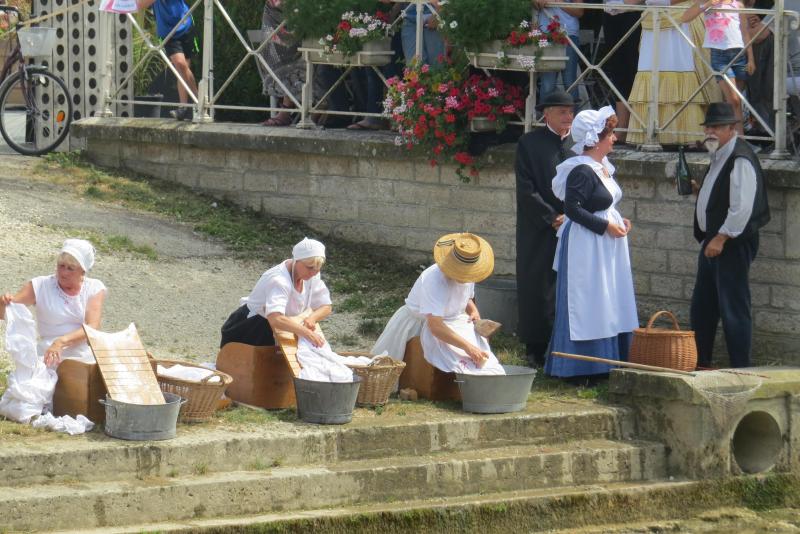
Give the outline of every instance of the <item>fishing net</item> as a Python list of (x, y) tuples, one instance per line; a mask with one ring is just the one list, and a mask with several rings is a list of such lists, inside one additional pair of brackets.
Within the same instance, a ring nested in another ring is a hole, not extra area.
[(748, 401), (761, 385), (763, 380), (758, 376), (748, 373), (733, 371), (724, 370), (720, 371), (707, 371), (699, 372), (689, 381), (692, 385), (708, 402), (713, 418), (719, 431), (724, 434), (730, 429), (732, 424), (744, 413)]

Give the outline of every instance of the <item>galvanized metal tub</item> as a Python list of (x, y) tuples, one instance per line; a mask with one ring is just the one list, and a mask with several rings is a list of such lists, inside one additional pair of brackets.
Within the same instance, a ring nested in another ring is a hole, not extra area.
[(344, 424), (351, 421), (361, 381), (361, 377), (354, 377), (354, 382), (340, 383), (313, 381), (298, 378), (294, 378), (298, 417), (305, 422), (320, 424)]
[(176, 434), (176, 424), (181, 405), (187, 401), (176, 394), (163, 392), (166, 403), (162, 405), (143, 405), (126, 403), (107, 397), (98, 401), (105, 406), (106, 414), (104, 430), (107, 435), (119, 439), (139, 441), (154, 440), (164, 440), (174, 438)]
[(521, 366), (503, 365), (507, 375), (477, 375), (456, 373), (456, 382), (459, 386), (462, 398), (462, 409), (467, 412), (480, 413), (502, 413), (515, 412), (524, 409), (536, 373), (535, 369)]

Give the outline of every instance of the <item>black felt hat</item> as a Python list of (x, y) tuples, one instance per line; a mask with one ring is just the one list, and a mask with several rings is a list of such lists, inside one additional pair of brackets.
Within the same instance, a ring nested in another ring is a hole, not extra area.
[(554, 90), (546, 95), (541, 101), (537, 103), (536, 108), (537, 111), (541, 111), (548, 107), (560, 106), (571, 107), (577, 106), (580, 102), (576, 102), (570, 94), (562, 90)]
[(704, 122), (700, 124), (703, 126), (712, 126), (732, 124), (740, 122), (742, 121), (735, 116), (733, 107), (727, 103), (720, 102), (716, 103), (711, 103), (708, 108)]

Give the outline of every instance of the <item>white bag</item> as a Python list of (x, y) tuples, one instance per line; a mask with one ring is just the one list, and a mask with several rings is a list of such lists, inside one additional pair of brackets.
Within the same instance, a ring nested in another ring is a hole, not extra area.
[(0, 415), (17, 422), (28, 423), (32, 417), (40, 415), (45, 407), (51, 404), (58, 376), (55, 371), (46, 367), (37, 354), (36, 345), (37, 338), (35, 321), (28, 308), (20, 304), (9, 304), (5, 313), (7, 322), (6, 339), (6, 349), (10, 354), (16, 368), (8, 375), (6, 390), (0, 400)]

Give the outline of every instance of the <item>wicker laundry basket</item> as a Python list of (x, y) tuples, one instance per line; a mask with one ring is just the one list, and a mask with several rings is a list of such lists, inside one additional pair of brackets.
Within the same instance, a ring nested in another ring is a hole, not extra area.
[[(151, 357), (151, 364), (156, 372), (158, 382), (163, 392), (173, 393), (188, 400), (181, 408), (179, 418), (180, 422), (201, 422), (209, 420), (215, 412), (219, 401), (227, 388), (234, 381), (230, 375), (216, 370), (201, 382), (189, 381), (158, 375), (157, 370), (158, 365), (168, 368), (178, 365), (206, 369), (200, 365), (184, 361), (155, 359)], [(219, 377), (219, 381), (209, 382), (215, 376)]]
[(372, 365), (347, 365), (362, 380), (357, 399), (357, 404), (367, 406), (377, 406), (386, 404), (406, 364), (385, 355), (376, 357), (368, 352), (339, 352), (343, 356), (361, 356), (374, 357)]
[[(634, 330), (629, 357), (629, 361), (635, 363), (662, 367), (685, 371), (693, 371), (697, 364), (697, 353), (694, 332), (680, 330), (676, 317), (669, 311), (663, 310), (654, 314), (648, 322), (646, 328), (638, 328)], [(672, 320), (673, 329), (654, 328), (653, 323), (662, 315), (666, 315)]]

